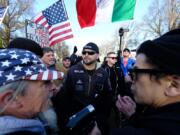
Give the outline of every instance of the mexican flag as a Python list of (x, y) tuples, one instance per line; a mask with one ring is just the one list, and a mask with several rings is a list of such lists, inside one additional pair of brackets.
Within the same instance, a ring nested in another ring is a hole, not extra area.
[(78, 20), (81, 27), (82, 28), (86, 27), (93, 26), (96, 24), (106, 22), (114, 22), (118, 21), (127, 20), (133, 19), (134, 11), (136, 3), (136, 0), (77, 0), (76, 3), (76, 7)]

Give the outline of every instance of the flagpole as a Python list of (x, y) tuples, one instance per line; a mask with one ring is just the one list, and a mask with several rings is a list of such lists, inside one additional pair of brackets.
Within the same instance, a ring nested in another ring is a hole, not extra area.
[(119, 50), (122, 51), (122, 40), (124, 33), (125, 32), (129, 32), (129, 29), (127, 28), (125, 29), (121, 27), (119, 30), (120, 41), (119, 46)]
[(122, 39), (124, 32), (122, 26), (119, 30), (120, 41), (119, 46), (119, 50), (121, 54), (121, 52)]
[(3, 24), (3, 20), (8, 10), (9, 6), (7, 6), (4, 13), (1, 21), (0, 22), (0, 26), (2, 22)]
[(120, 41), (119, 45), (119, 49), (117, 53), (118, 57), (117, 56), (118, 60), (117, 58), (118, 62), (119, 67), (121, 63), (122, 52), (122, 48), (121, 46), (122, 44), (122, 40), (124, 33), (124, 32), (128, 32), (129, 30), (130, 29), (125, 29), (121, 27), (119, 30)]
[(27, 33), (28, 20), (26, 18), (25, 21), (25, 32), (26, 38), (28, 38)]
[(69, 19), (68, 16), (65, 5), (64, 0), (60, 0), (62, 1), (63, 8), (64, 8), (67, 19)]

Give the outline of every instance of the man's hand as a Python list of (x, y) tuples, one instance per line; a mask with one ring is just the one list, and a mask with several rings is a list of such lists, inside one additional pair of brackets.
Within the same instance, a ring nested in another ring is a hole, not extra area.
[(120, 112), (121, 112), (129, 118), (129, 117), (133, 115), (131, 114), (134, 114), (136, 109), (136, 104), (129, 96), (125, 96), (121, 97), (122, 96), (118, 95), (118, 98), (116, 102), (116, 106)]
[(128, 75), (125, 76), (125, 81), (126, 83), (131, 82), (132, 82), (132, 80), (130, 76)]
[(96, 124), (94, 128), (92, 130), (90, 134), (87, 135), (101, 135), (101, 132), (98, 127), (97, 124)]
[(75, 45), (74, 48), (73, 52), (75, 55), (77, 51), (77, 47)]

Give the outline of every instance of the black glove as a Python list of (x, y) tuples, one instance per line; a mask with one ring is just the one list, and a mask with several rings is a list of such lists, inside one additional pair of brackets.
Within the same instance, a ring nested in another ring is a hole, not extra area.
[(73, 53), (75, 54), (77, 51), (77, 47), (75, 45), (74, 48)]

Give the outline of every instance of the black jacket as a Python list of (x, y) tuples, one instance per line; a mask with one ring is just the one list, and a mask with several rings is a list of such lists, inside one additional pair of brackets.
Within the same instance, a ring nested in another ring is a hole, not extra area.
[(5, 134), (6, 135), (43, 135), (41, 133), (28, 131), (16, 131), (16, 132)]
[(65, 83), (64, 82), (63, 88), (60, 92), (55, 98), (57, 100), (53, 100), (55, 105), (55, 109), (57, 112), (59, 119), (60, 131), (63, 131), (63, 127), (67, 121), (70, 116), (71, 116), (86, 106), (90, 104), (92, 104), (95, 108), (95, 110), (96, 120), (99, 127), (104, 133), (107, 128), (107, 120), (110, 112), (112, 99), (112, 91), (108, 77), (108, 75), (106, 71), (102, 68), (97, 68), (89, 74), (87, 70), (84, 68), (82, 63), (78, 63), (78, 64), (73, 66), (69, 69)]
[(106, 64), (102, 65), (102, 67), (107, 71), (111, 84), (112, 89), (113, 91), (113, 95), (114, 97), (118, 95), (118, 94), (122, 95), (122, 96), (126, 94), (126, 92), (125, 81), (124, 76), (122, 71), (119, 66), (118, 68), (116, 65), (112, 67), (110, 67)]
[(124, 128), (118, 129), (113, 130), (111, 134), (112, 135), (179, 135), (180, 133), (180, 103), (175, 103), (177, 104), (172, 104), (161, 107), (156, 109), (152, 108), (148, 108), (142, 115), (138, 116), (134, 115), (132, 119), (131, 118), (130, 126)]

